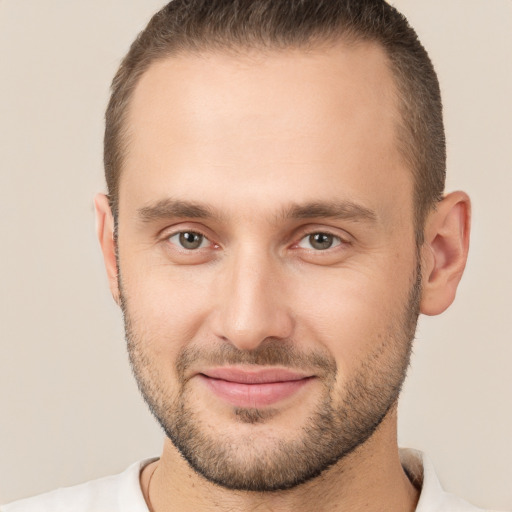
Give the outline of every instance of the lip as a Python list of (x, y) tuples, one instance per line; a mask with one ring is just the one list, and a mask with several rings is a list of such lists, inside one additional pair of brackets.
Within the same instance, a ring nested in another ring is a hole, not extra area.
[(249, 408), (259, 408), (272, 405), (292, 396), (310, 382), (315, 377), (284, 369), (264, 369), (256, 370), (225, 367), (212, 369), (203, 372), (197, 375), (216, 396), (234, 406)]

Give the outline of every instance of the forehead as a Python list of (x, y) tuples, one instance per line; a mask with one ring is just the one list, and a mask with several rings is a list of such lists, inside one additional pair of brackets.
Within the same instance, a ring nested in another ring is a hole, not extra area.
[[(167, 194), (197, 200), (194, 196), (214, 197), (213, 190), (222, 193), (224, 207), (256, 200), (261, 194), (274, 194), (276, 202), (292, 198), (295, 202), (337, 198), (324, 196), (343, 193), (350, 201), (373, 190), (394, 196), (398, 182), (404, 182), (409, 191), (412, 178), (403, 167), (397, 148), (395, 132), (398, 114), (394, 82), (384, 51), (377, 44), (361, 43), (350, 45), (340, 43), (330, 47), (306, 51), (298, 49), (264, 52), (184, 54), (158, 61), (143, 75), (134, 92), (128, 116), (128, 152), (120, 183), (120, 208), (125, 191), (140, 203), (158, 200)], [(237, 194), (230, 196), (227, 191), (238, 187)], [(379, 201), (376, 196), (368, 201)]]

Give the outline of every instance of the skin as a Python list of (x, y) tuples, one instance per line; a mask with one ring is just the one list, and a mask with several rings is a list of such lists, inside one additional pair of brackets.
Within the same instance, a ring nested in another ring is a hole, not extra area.
[[(173, 363), (186, 346), (209, 349), (225, 342), (244, 352), (256, 351), (268, 339), (291, 343), (302, 353), (320, 351), (334, 360), (338, 369), (332, 395), (340, 402), (364, 361), (375, 360), (376, 343), (380, 343), (376, 370), (386, 369), (399, 351), (402, 361), (408, 355), (397, 324), (408, 304), (418, 262), (414, 233), (412, 177), (395, 145), (395, 132), (398, 119), (394, 82), (381, 48), (369, 43), (348, 46), (341, 44), (308, 52), (293, 50), (268, 53), (182, 55), (154, 64), (143, 76), (135, 92), (129, 113), (129, 149), (120, 183), (118, 246), (122, 289), (134, 328), (143, 340), (142, 353), (150, 361), (148, 375), (172, 399), (176, 397), (178, 377)], [(418, 495), (401, 468), (396, 441), (396, 406), (392, 406), (377, 430), (352, 453), (311, 481), (286, 491), (267, 493), (232, 491), (214, 484), (194, 472), (167, 438), (160, 461), (147, 467), (141, 475), (141, 487), (153, 510), (237, 510), (310, 511), (365, 510), (414, 511)], [(420, 249), (422, 289), (419, 307), (424, 314), (439, 314), (451, 304), (466, 261), (469, 238), (469, 200), (463, 192), (450, 193), (426, 219), (424, 246)], [(188, 394), (199, 423), (216, 435), (228, 437), (244, 457), (254, 455), (245, 446), (250, 435), (260, 450), (273, 451), (275, 439), (301, 438), (302, 428), (322, 396), (321, 378), (313, 379), (297, 393), (273, 405), (274, 416), (255, 425), (238, 421), (232, 408), (191, 377)], [(113, 237), (113, 220), (105, 195), (96, 198), (99, 237), (114, 298), (119, 302), (120, 292)], [(356, 216), (293, 218), (282, 215), (292, 206), (329, 201), (360, 206)], [(155, 215), (155, 207), (171, 200), (199, 202), (215, 212), (215, 218), (196, 218), (189, 215)], [(199, 250), (180, 249), (176, 234), (187, 230), (202, 233), (207, 240)], [(335, 246), (321, 252), (310, 245), (308, 234), (325, 232), (335, 236)]]

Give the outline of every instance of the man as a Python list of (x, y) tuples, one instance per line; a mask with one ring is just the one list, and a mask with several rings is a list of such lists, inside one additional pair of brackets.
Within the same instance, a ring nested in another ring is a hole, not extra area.
[(114, 80), (106, 118), (105, 167), (109, 195), (96, 197), (98, 232), (113, 296), (123, 310), (130, 361), (142, 395), (167, 435), (161, 458), (134, 464), (126, 473), (6, 506), (2, 510), (158, 511), (225, 510), (322, 511), (352, 510), (409, 511), (477, 510), (441, 490), (430, 465), (418, 452), (399, 451), (396, 443), (397, 401), (409, 361), (418, 314), (437, 315), (451, 305), (465, 265), (469, 240), (470, 199), (462, 192), (444, 195), (445, 149), (439, 90), (434, 70), (414, 32), (394, 9), (381, 0), (285, 0), (223, 1), (175, 0), (157, 14), (131, 48)]

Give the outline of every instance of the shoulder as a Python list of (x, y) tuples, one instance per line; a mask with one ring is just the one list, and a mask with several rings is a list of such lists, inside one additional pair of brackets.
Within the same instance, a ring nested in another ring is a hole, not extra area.
[(78, 485), (59, 489), (30, 498), (17, 501), (0, 507), (0, 512), (121, 512), (127, 509), (125, 504), (129, 504), (129, 512), (146, 512), (147, 508), (140, 488), (139, 479), (140, 469), (155, 459), (148, 459), (133, 464), (122, 473), (94, 480)]
[(416, 512), (492, 512), (492, 511), (478, 508), (458, 497), (445, 491), (442, 487), (438, 479), (432, 464), (426, 456), (419, 451), (410, 449), (401, 449), (400, 452), (401, 463), (407, 475), (411, 481), (417, 488), (421, 489), (419, 501), (417, 505)]

